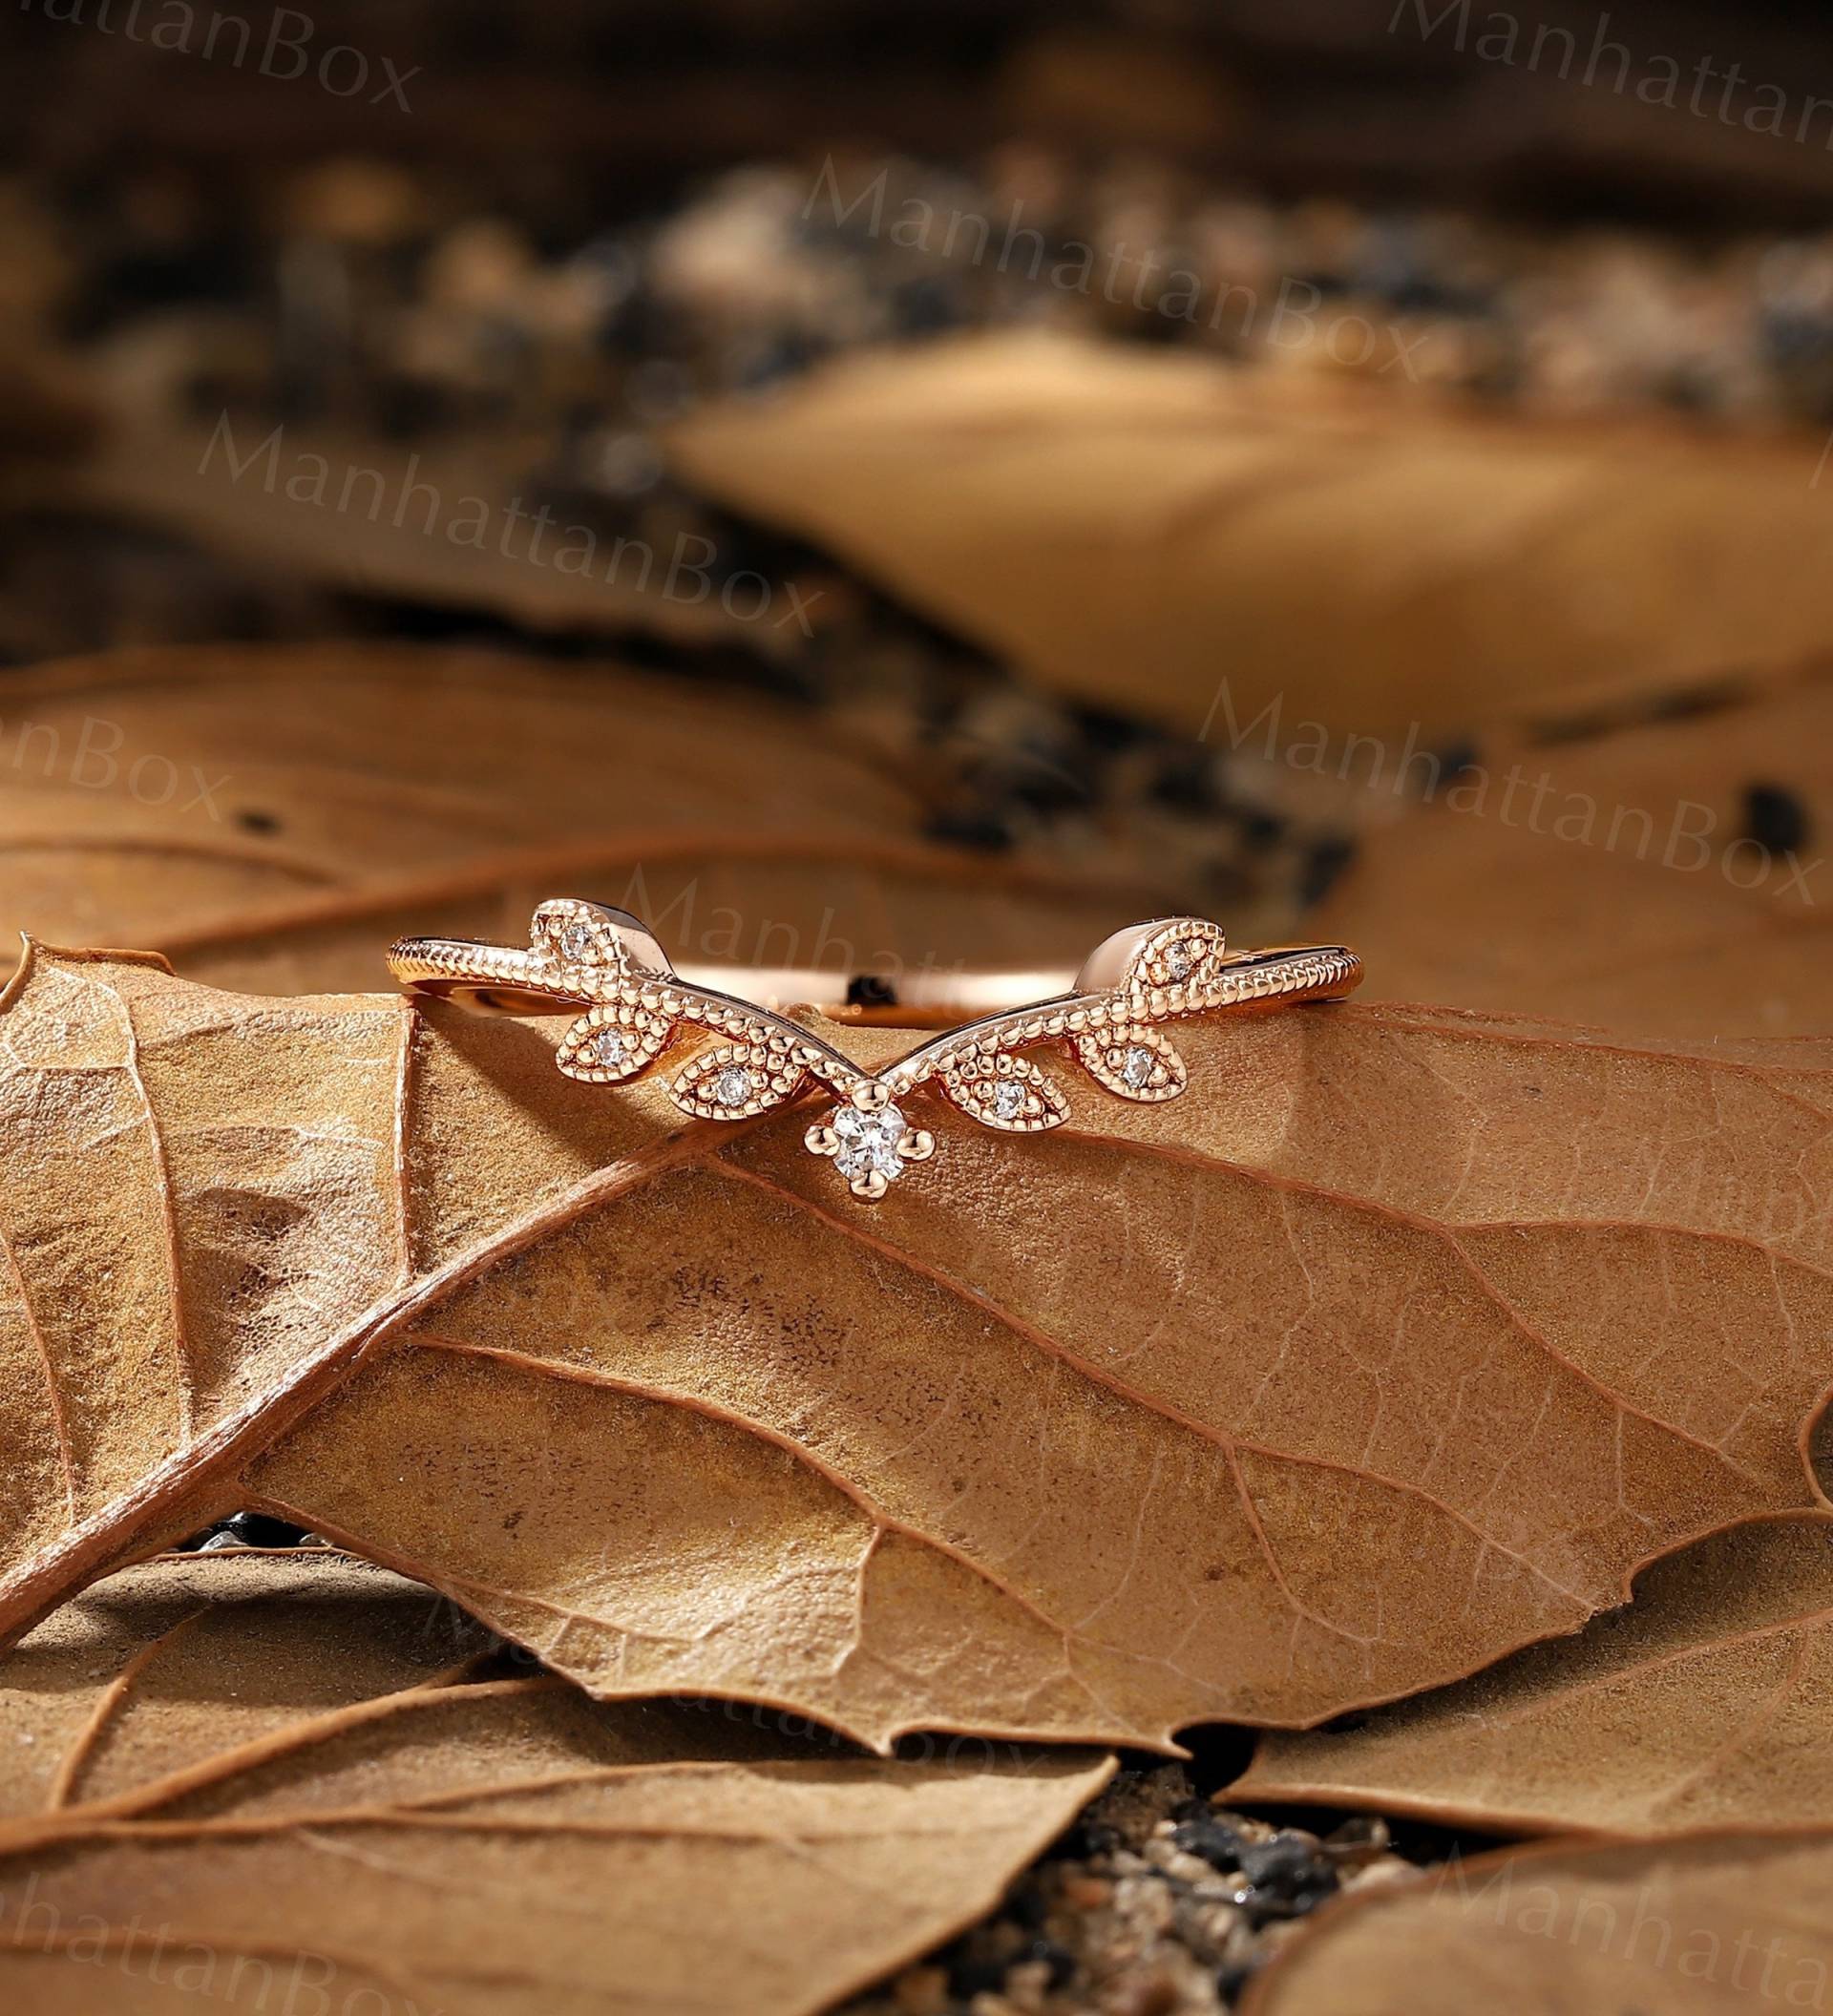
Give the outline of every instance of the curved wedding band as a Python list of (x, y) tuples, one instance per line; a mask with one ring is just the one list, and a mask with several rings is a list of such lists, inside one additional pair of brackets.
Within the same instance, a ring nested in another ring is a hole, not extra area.
[(692, 1030), (712, 1038), (678, 1064), (666, 1089), (678, 1107), (696, 1118), (736, 1122), (787, 1102), (812, 1080), (835, 1095), (836, 1108), (804, 1136), (810, 1152), (832, 1160), (854, 1195), (872, 1201), (936, 1147), (932, 1134), (909, 1124), (898, 1102), (932, 1084), (959, 1111), (996, 1132), (1033, 1133), (1062, 1124), (1070, 1110), (1062, 1086), (1026, 1053), (1055, 1047), (1115, 1097), (1148, 1104), (1177, 1098), (1188, 1082), (1184, 1060), (1158, 1025), (1198, 1014), (1344, 997), (1360, 981), (1361, 960), (1346, 947), (1321, 946), (1231, 953), (1217, 925), (1189, 916), (1135, 924), (1107, 937), (1073, 975), (987, 973), (846, 982), (835, 1015), (941, 1028), (894, 1062), (870, 1073), (782, 1011), (832, 997), (836, 976), (815, 971), (676, 965), (639, 918), (597, 903), (562, 897), (539, 905), (526, 949), (433, 936), (400, 939), (388, 956), (394, 976), (411, 990), (511, 1014), (574, 1012), (556, 1059), (566, 1075), (592, 1083), (618, 1083), (643, 1075)]

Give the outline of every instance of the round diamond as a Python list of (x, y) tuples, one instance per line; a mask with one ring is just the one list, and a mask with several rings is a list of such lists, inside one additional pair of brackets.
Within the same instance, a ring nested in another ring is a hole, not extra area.
[(1022, 1115), (1025, 1102), (1025, 1088), (1018, 1080), (1008, 1078), (1001, 1081), (995, 1089), (992, 1102), (994, 1114), (1001, 1120), (1011, 1121)]
[(618, 1069), (624, 1061), (629, 1049), (624, 1035), (617, 1029), (606, 1027), (600, 1030), (589, 1044), (590, 1060), (600, 1068)]
[(713, 1085), (713, 1096), (717, 1103), (727, 1106), (741, 1106), (751, 1097), (753, 1081), (750, 1072), (736, 1066), (727, 1066), (718, 1073)]
[(1122, 1062), (1120, 1074), (1126, 1083), (1136, 1090), (1145, 1087), (1150, 1081), (1156, 1060), (1152, 1051), (1145, 1045), (1133, 1045), (1127, 1050)]
[(574, 962), (584, 962), (590, 959), (594, 950), (594, 939), (589, 928), (578, 920), (567, 923), (561, 930), (559, 942), (563, 956)]
[(1181, 982), (1188, 977), (1195, 963), (1198, 950), (1190, 940), (1176, 941), (1166, 954), (1166, 969), (1174, 982)]
[(869, 1112), (853, 1105), (839, 1107), (832, 1124), (841, 1144), (834, 1157), (835, 1167), (851, 1182), (875, 1172), (892, 1182), (902, 1174), (906, 1166), (897, 1148), (908, 1127), (901, 1110), (889, 1104)]

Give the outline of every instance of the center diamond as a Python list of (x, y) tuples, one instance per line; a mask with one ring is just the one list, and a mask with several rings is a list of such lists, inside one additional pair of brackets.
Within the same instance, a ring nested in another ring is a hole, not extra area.
[(876, 1172), (888, 1182), (899, 1178), (907, 1167), (898, 1146), (908, 1131), (905, 1117), (896, 1106), (889, 1104), (869, 1112), (850, 1104), (838, 1108), (831, 1125), (840, 1144), (833, 1159), (838, 1171), (851, 1182)]

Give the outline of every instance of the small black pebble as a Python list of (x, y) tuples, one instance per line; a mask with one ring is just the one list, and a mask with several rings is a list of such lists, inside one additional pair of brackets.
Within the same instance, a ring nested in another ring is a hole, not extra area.
[(1317, 1860), (1316, 1844), (1298, 1835), (1281, 1832), (1265, 1840), (1241, 1844), (1236, 1865), (1249, 1884), (1257, 1889), (1288, 1891), (1304, 1885), (1328, 1873)]
[(1154, 303), (1149, 314), (1139, 318), (1129, 318), (1119, 333), (1123, 336), (1143, 344), (1169, 346), (1185, 340), (1190, 325), (1180, 312), (1166, 313), (1159, 303)]
[(1177, 1849), (1197, 1856), (1217, 1869), (1231, 1871), (1241, 1869), (1247, 1851), (1240, 1837), (1233, 1829), (1211, 1816), (1183, 1820), (1174, 1827), (1171, 1838)]
[(981, 808), (964, 807), (939, 811), (931, 818), (925, 830), (927, 838), (945, 844), (989, 852), (1005, 850), (1015, 843), (1011, 825), (995, 811)]
[(381, 382), (372, 391), (373, 415), (378, 432), (390, 441), (421, 440), (451, 416), (448, 401), (434, 385), (403, 377), (390, 377)]
[(1214, 802), (1212, 766), (1209, 751), (1198, 749), (1174, 751), (1161, 763), (1151, 785), (1152, 795), (1161, 803), (1178, 809), (1199, 811), (1210, 808)]
[(1810, 830), (1806, 810), (1799, 797), (1783, 787), (1762, 782), (1748, 785), (1743, 795), (1744, 835), (1775, 855), (1800, 850), (1806, 844)]
[(1301, 902), (1308, 905), (1317, 902), (1328, 892), (1353, 859), (1356, 851), (1355, 842), (1346, 836), (1334, 836), (1316, 843), (1307, 856), (1300, 878), (1299, 894)]
[(899, 333), (918, 336), (938, 334), (958, 326), (965, 317), (951, 289), (941, 281), (925, 277), (902, 283), (893, 290), (890, 306), (895, 327)]
[(1287, 1919), (1304, 1915), (1338, 1888), (1338, 1878), (1313, 1840), (1295, 1833), (1279, 1833), (1263, 1841), (1244, 1845), (1238, 1862), (1247, 1889), (1241, 1900), (1255, 1923), (1271, 1919)]
[(1018, 1924), (1030, 1931), (1037, 1931), (1043, 1926), (1048, 1912), (1047, 1901), (1036, 1882), (1022, 1882), (1008, 1897), (1005, 1905), (1005, 1915)]
[(258, 1547), (288, 1547), (296, 1545), (308, 1529), (263, 1514), (242, 1511), (226, 1521), (221, 1528), (245, 1544)]
[(1233, 2004), (1239, 1996), (1256, 1970), (1253, 1963), (1232, 1963), (1222, 1967), (1215, 1978), (1218, 1994), (1225, 2004)]
[(995, 1994), (1002, 1987), (1010, 1963), (962, 1954), (945, 1960), (950, 1994), (965, 2002), (981, 1993)]
[(1071, 1825), (1059, 1841), (1055, 1853), (1063, 1858), (1085, 1861), (1112, 1854), (1121, 1847), (1123, 1838), (1117, 1829), (1105, 1822), (1081, 1819)]
[(1075, 709), (1074, 718), (1084, 736), (1096, 748), (1109, 752), (1129, 748), (1147, 738), (1150, 730), (1135, 717), (1097, 706), (1085, 706)]
[(1285, 831), (1284, 822), (1278, 815), (1265, 810), (1258, 810), (1246, 815), (1241, 824), (1241, 838), (1244, 845), (1252, 851), (1262, 851), (1276, 844)]
[(237, 810), (235, 817), (237, 825), (245, 831), (261, 834), (271, 834), (280, 830), (280, 821), (275, 815), (264, 810), (245, 808)]
[(1059, 1943), (1046, 1938), (1039, 1938), (1032, 1942), (1023, 1956), (1025, 1963), (1044, 1963), (1048, 1968), (1048, 1984), (1051, 1988), (1058, 1988), (1066, 1984), (1077, 1969), (1073, 1955)]
[(1300, 277), (1300, 284), (1309, 285), (1324, 298), (1339, 298), (1350, 292), (1350, 282), (1344, 274), (1321, 269), (1315, 269)]
[(1475, 742), (1461, 740), (1448, 745), (1436, 753), (1442, 775), (1447, 782), (1453, 780), (1475, 766), (1479, 758), (1479, 751)]

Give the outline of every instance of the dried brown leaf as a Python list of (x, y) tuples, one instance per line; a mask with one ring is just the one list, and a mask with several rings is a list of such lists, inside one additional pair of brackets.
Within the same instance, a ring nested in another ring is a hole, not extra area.
[(845, 360), (777, 402), (713, 405), (677, 426), (670, 450), (682, 473), (722, 500), (815, 541), (925, 613), (1078, 697), (1150, 709), (1182, 730), (1224, 736), (1223, 690), (1238, 725), (1277, 704), (1286, 736), (1304, 719), (1344, 731), (1435, 737), (1571, 692), (1658, 692), (1702, 670), (1793, 662), (1823, 646), (1833, 623), (1821, 559), (1833, 503), (1811, 486), (1818, 443), (1735, 441), (1647, 427), (1552, 427), (1238, 376), (1211, 359), (1024, 333)]
[(1230, 1788), (1230, 1797), (1411, 1813), (1488, 1832), (1664, 1833), (1719, 1825), (1826, 1824), (1833, 1816), (1833, 1519), (1805, 1514), (1736, 1527), (1650, 1567), (1637, 1579), (1633, 1607), (1597, 1619), (1580, 1636), (1531, 1649), (1459, 1686), (1376, 1712), (1361, 1728), (1264, 1737), (1248, 1774)]
[(1553, 1844), (1487, 1856), (1394, 1885), (1370, 1883), (1323, 1910), (1248, 1987), (1240, 2016), (1388, 2016), (1401, 2007), (1417, 2016), (1466, 2016), (1475, 2007), (1503, 2016), (1546, 2016), (1546, 2012), (1660, 2011), (1660, 2016), (1723, 2016), (1723, 2011), (1825, 2007), (1833, 1942), (1824, 1901), (1833, 1880), (1833, 1832), (1731, 1833), (1593, 1848)]
[[(647, 633), (687, 645), (728, 644), (777, 660), (790, 656), (825, 611), (821, 592), (808, 581), (770, 580), (770, 599), (752, 616), (757, 591), (748, 582), (742, 620), (726, 609), (704, 566), (716, 556), (697, 529), (649, 542), (570, 522), (581, 514), (558, 502), (548, 537), (531, 548), (530, 477), (549, 450), (546, 442), (515, 438), (489, 450), (423, 447), (411, 452), (374, 438), (293, 426), (270, 431), (250, 419), (175, 429), (128, 413), (97, 452), (60, 476), (55, 494), (179, 535), (258, 578), (319, 583), (337, 591), (484, 615), (548, 634), (603, 636)], [(134, 384), (117, 405), (144, 403), (144, 388)], [(567, 567), (555, 566), (556, 555), (571, 549)]]
[[(1167, 1744), (1180, 1724), (1216, 1716), (1295, 1725), (1454, 1679), (1620, 1599), (1641, 1562), (1729, 1522), (1817, 1502), (1801, 1442), (1828, 1383), (1828, 1053), (1816, 1043), (1637, 1052), (1568, 1032), (1416, 1011), (1305, 1011), (1183, 1028), (1190, 1089), (1170, 1106), (1116, 1102), (1074, 1078), (1067, 1125), (1014, 1142), (932, 1103), (938, 1154), (875, 1208), (860, 1207), (801, 1145), (805, 1111), (684, 1125), (661, 1081), (585, 1086), (554, 1069), (568, 1018), (500, 1023), (379, 999), (277, 1001), (215, 994), (133, 961), (42, 954), (4, 1003), (0, 1222), (16, 1277), (0, 1428), (12, 1463), (0, 1625), (16, 1628), (109, 1564), (239, 1501), (268, 1505), (440, 1586), (597, 1693), (709, 1692), (781, 1703), (879, 1744), (920, 1726)], [(828, 1028), (864, 1058), (895, 1035)]]
[(558, 892), (586, 893), (644, 912), (679, 956), (894, 972), (924, 960), (1076, 961), (1107, 922), (1190, 908), (1196, 896), (1093, 856), (1071, 863), (972, 856), (924, 844), (925, 779), (829, 731), (808, 709), (594, 666), (564, 669), (470, 651), (338, 645), (122, 652), (12, 676), (0, 737), (9, 788), (0, 796), (0, 943), (25, 929), (53, 942), (133, 944), (168, 952), (189, 975), (241, 989), (285, 994), (383, 983), (382, 948), (407, 931), (518, 938), (536, 901)]
[(604, 1707), (553, 1677), (491, 1660), (484, 1633), (418, 1586), (331, 1556), (166, 1559), (126, 1571), (62, 1610), (0, 1664), (0, 1738), (11, 1764), (0, 1793), (0, 2003), (53, 2016), (170, 2006), (389, 2011), (389, 2016), (555, 2016), (721, 2008), (787, 2015), (821, 2008), (963, 1927), (1102, 1786), (1112, 1765), (1082, 1754), (890, 1763), (858, 1756), (817, 1732), (764, 1732), (711, 1706)]
[[(1480, 769), (1442, 781), (1435, 799), (1373, 835), (1316, 922), (1321, 932), (1344, 927), (1380, 952), (1371, 962), (1371, 992), (1384, 998), (1444, 1000), (1499, 1012), (1558, 1015), (1642, 1034), (1717, 1040), (1728, 1034), (1833, 1035), (1833, 998), (1827, 986), (1833, 875), (1826, 859), (1833, 828), (1833, 681), (1812, 676), (1683, 719), (1606, 732), (1568, 746), (1485, 748)], [(1786, 795), (1801, 829), (1800, 838), (1772, 819), (1753, 827), (1747, 795), (1753, 786)]]

